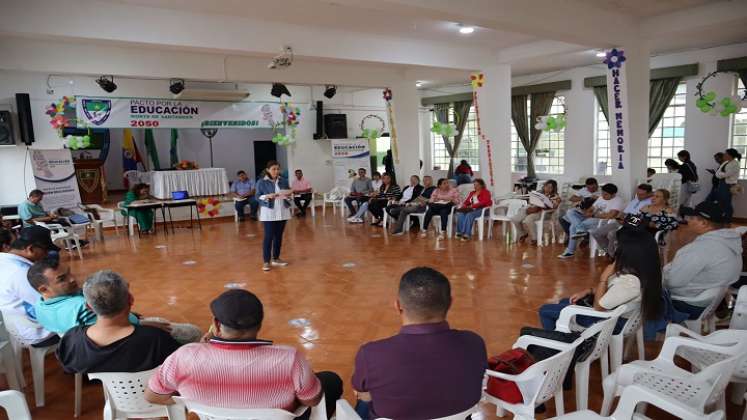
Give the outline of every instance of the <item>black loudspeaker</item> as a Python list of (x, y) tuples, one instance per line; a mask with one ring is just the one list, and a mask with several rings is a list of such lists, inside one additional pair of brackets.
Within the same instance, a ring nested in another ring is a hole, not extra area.
[(11, 113), (8, 111), (0, 111), (0, 145), (15, 145), (15, 141), (13, 136), (13, 132), (11, 122)]
[(313, 137), (315, 140), (324, 138), (324, 131), (323, 108), (323, 101), (316, 101), (316, 130)]
[(328, 138), (333, 139), (343, 139), (348, 138), (347, 129), (346, 114), (325, 114), (324, 117), (324, 130)]
[(29, 94), (23, 93), (16, 93), (16, 102), (19, 125), (19, 132), (21, 141), (27, 145), (31, 145), (35, 140)]

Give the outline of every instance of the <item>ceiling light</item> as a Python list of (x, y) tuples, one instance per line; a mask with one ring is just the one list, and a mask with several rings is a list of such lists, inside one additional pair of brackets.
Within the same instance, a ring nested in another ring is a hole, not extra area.
[(595, 55), (597, 56), (595, 57), (599, 57), (601, 58), (606, 57), (606, 52), (603, 50), (598, 50)]
[(335, 96), (336, 92), (336, 86), (332, 85), (325, 85), (325, 87), (324, 96), (328, 98), (328, 99), (332, 99)]
[(100, 78), (96, 79), (96, 83), (105, 91), (108, 93), (111, 93), (117, 89), (117, 85), (114, 82), (113, 76), (111, 75), (105, 76), (107, 75), (102, 75)]
[(183, 91), (185, 87), (185, 83), (183, 79), (171, 79), (169, 89), (172, 94), (177, 95)]
[(271, 91), (271, 95), (279, 98), (284, 94), (290, 97), (292, 95), (291, 94), (285, 85), (281, 83), (273, 83)]
[(465, 26), (460, 24), (459, 27), (459, 32), (462, 34), (472, 34), (475, 30), (475, 28), (471, 26)]
[(417, 81), (415, 85), (417, 86), (415, 87), (421, 87), (423, 86), (423, 82), (421, 81)]

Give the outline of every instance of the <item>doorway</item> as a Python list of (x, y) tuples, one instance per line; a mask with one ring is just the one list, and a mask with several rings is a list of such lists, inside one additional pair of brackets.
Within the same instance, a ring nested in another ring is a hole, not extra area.
[(277, 160), (277, 153), (276, 144), (271, 141), (253, 141), (254, 153), (255, 177), (259, 177), (265, 168), (267, 163), (272, 160)]

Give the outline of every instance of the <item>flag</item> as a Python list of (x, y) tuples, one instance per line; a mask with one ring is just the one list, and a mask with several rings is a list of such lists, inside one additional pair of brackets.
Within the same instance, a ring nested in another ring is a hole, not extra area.
[(124, 184), (126, 188), (130, 187), (126, 176), (124, 175), (129, 171), (138, 171), (138, 164), (145, 170), (144, 164), (142, 158), (139, 153), (131, 131), (128, 127), (123, 130), (122, 155), (123, 176), (125, 176)]
[(171, 130), (170, 157), (170, 165), (173, 169), (179, 162), (177, 146), (178, 134), (178, 130), (173, 128)]
[(154, 170), (160, 170), (160, 162), (157, 149), (154, 140), (153, 133), (152, 129), (145, 129), (145, 145), (147, 154), (151, 160), (152, 164)]

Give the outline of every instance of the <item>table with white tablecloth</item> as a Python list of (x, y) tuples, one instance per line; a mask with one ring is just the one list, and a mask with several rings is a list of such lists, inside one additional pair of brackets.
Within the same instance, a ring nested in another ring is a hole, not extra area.
[(183, 170), (155, 171), (151, 172), (151, 195), (160, 199), (172, 199), (171, 193), (175, 191), (187, 191), (190, 197), (205, 196), (213, 196), (227, 194), (229, 190), (228, 180), (225, 168), (205, 168), (194, 170)]

